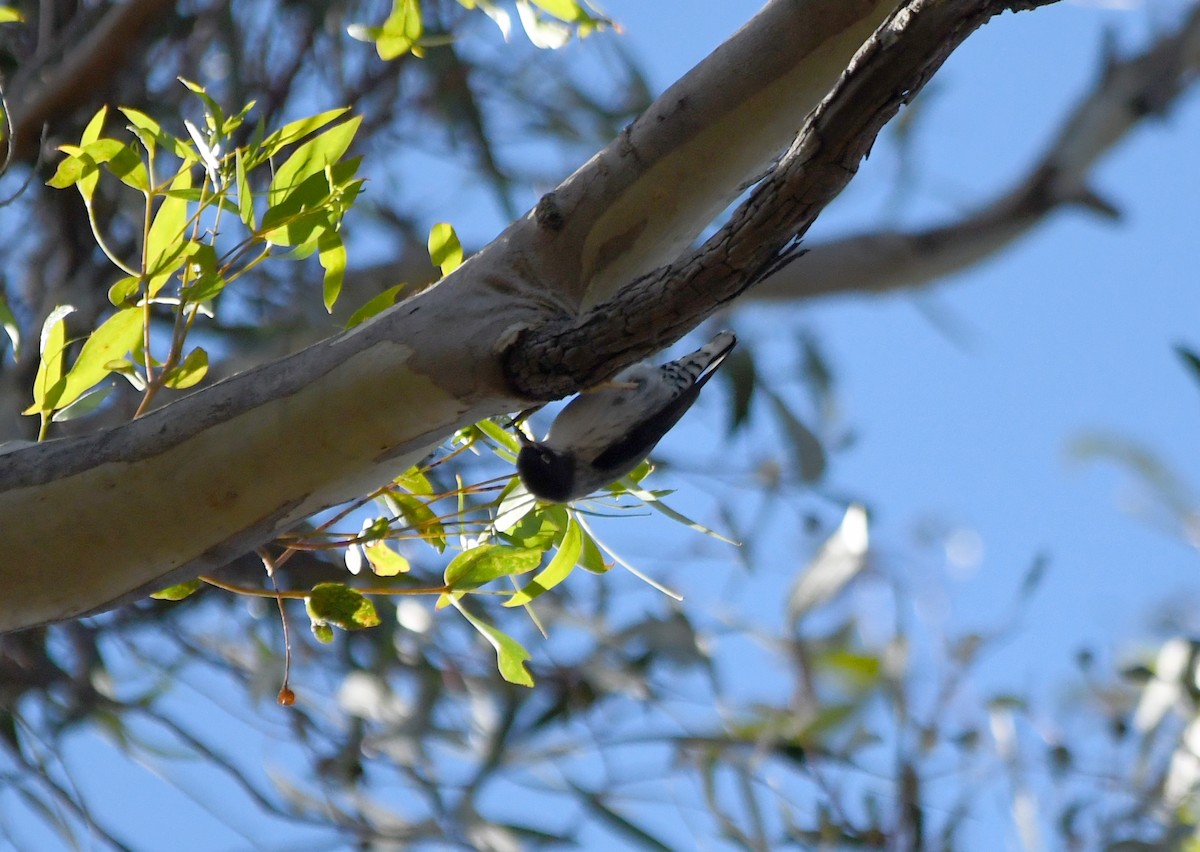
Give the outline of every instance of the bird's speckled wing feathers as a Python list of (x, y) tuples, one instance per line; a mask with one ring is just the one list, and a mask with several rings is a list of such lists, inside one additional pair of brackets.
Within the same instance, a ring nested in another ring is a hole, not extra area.
[(701, 389), (734, 346), (736, 339), (731, 333), (722, 332), (702, 348), (684, 357), (660, 366), (644, 363), (635, 365), (617, 376), (613, 382), (633, 384), (631, 388), (610, 388), (584, 394), (567, 406), (556, 420), (546, 442), (553, 447), (555, 435), (568, 436), (575, 452), (599, 470), (615, 472), (614, 479), (625, 473), (648, 455), (661, 438), (672, 428), (695, 401)]

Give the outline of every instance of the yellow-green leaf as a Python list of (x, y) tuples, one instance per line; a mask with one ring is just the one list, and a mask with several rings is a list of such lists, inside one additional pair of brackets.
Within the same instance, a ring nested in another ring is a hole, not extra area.
[(589, 17), (576, 0), (533, 0), (534, 4), (553, 16), (565, 22), (571, 22)]
[(280, 203), (309, 177), (321, 172), (327, 167), (339, 161), (347, 151), (362, 120), (362, 116), (355, 116), (350, 119), (327, 130), (299, 146), (277, 170), (269, 188), (269, 203), (274, 206)]
[(378, 576), (385, 577), (395, 576), (410, 571), (409, 561), (381, 541), (367, 543), (362, 546), (373, 572)]
[(346, 329), (352, 328), (392, 306), (398, 301), (399, 294), (406, 288), (407, 284), (398, 284), (389, 288), (371, 299), (352, 314), (346, 323)]
[(542, 551), (503, 545), (483, 544), (461, 553), (450, 562), (445, 571), (445, 584), (457, 592), (469, 591), (501, 577), (524, 573), (532, 570), (540, 564)]
[[(166, 194), (154, 216), (145, 247), (146, 266), (144, 271), (148, 276), (148, 294), (152, 299), (186, 260), (189, 241), (184, 237), (188, 221), (188, 203), (183, 196), (176, 194)], [(185, 170), (177, 175), (171, 184), (171, 190), (186, 190), (192, 187), (190, 172)]]
[(401, 493), (393, 492), (388, 497), (409, 525), (417, 530), (423, 539), (440, 552), (444, 551), (446, 546), (445, 529), (431, 509), (422, 501), (416, 497)]
[(507, 682), (532, 688), (535, 683), (525, 664), (530, 658), (528, 651), (518, 642), (496, 628), (471, 615), (463, 607), (459, 606), (459, 611), (472, 625), (496, 650), (498, 671)]
[(52, 411), (54, 406), (46, 401), (52, 395), (57, 397), (61, 391), (65, 369), (66, 325), (65, 318), (75, 310), (73, 306), (65, 305), (58, 307), (51, 312), (44, 322), (40, 338), (39, 351), (40, 355), (39, 364), (33, 387), (34, 403), (22, 413), (29, 414)]
[(171, 586), (151, 594), (150, 597), (158, 600), (177, 601), (182, 600), (194, 593), (201, 587), (202, 583), (198, 580), (193, 580), (186, 582)]
[(0, 6), (0, 23), (23, 22), (24, 18), (20, 11), (10, 6)]
[(245, 158), (242, 149), (238, 147), (235, 151), (235, 176), (239, 216), (248, 229), (253, 230), (257, 229), (253, 195), (249, 181)]
[(181, 167), (186, 168), (198, 160), (197, 152), (182, 140), (164, 131), (159, 123), (145, 113), (129, 107), (123, 107), (119, 109), (130, 123), (129, 128), (141, 141), (147, 151), (153, 152), (157, 145), (169, 150), (182, 161)]
[(614, 563), (606, 561), (602, 552), (591, 535), (585, 532), (583, 538), (582, 554), (579, 561), (580, 566), (593, 574), (605, 574), (612, 568)]
[(389, 61), (414, 50), (423, 32), (423, 27), (419, 0), (393, 0), (393, 7), (389, 16), (381, 27), (370, 27), (359, 25), (354, 25), (348, 28), (349, 34), (356, 39), (375, 43), (377, 52), (381, 59)]
[(413, 494), (425, 496), (432, 496), (434, 492), (433, 485), (419, 467), (415, 466), (410, 468), (394, 480), (395, 485)]
[(203, 348), (197, 347), (190, 352), (182, 362), (167, 372), (163, 382), (166, 387), (177, 389), (184, 389), (192, 387), (201, 381), (206, 374), (209, 366), (209, 361), (207, 353)]
[(143, 313), (139, 308), (127, 308), (112, 315), (89, 336), (73, 366), (67, 374), (61, 389), (45, 399), (47, 410), (66, 407), (106, 377), (111, 372), (106, 365), (121, 358), (127, 353), (136, 349), (141, 341)]
[(344, 115), (350, 110), (344, 107), (327, 111), (293, 121), (267, 136), (248, 156), (247, 169), (251, 169), (267, 158), (272, 156), (284, 147), (297, 141)]
[(108, 295), (109, 301), (116, 307), (128, 307), (135, 303), (140, 292), (142, 282), (138, 277), (127, 276), (120, 279), (109, 288)]
[(312, 621), (336, 626), (346, 630), (354, 630), (378, 626), (380, 620), (373, 603), (359, 592), (340, 583), (323, 583), (315, 585), (305, 599), (306, 609)]
[(463, 248), (451, 224), (445, 222), (441, 222), (434, 225), (431, 229), (428, 240), (428, 248), (432, 263), (440, 268), (443, 277), (450, 274), (463, 262)]
[(71, 403), (57, 410), (51, 418), (52, 422), (63, 422), (83, 417), (95, 410), (113, 390), (113, 383), (107, 383), (95, 387), (83, 393)]
[(578, 523), (572, 518), (569, 522), (557, 551), (547, 568), (533, 578), (507, 601), (503, 605), (510, 607), (526, 605), (546, 591), (564, 581), (573, 570), (582, 553), (583, 540)]
[(102, 106), (93, 116), (89, 121), (84, 130), (81, 136), (80, 145), (82, 147), (98, 140), (107, 114), (107, 106)]
[(484, 420), (475, 424), (484, 434), (503, 449), (508, 451), (511, 455), (510, 461), (515, 461), (516, 456), (520, 449), (520, 443), (515, 435), (492, 421)]
[(323, 290), (323, 299), (326, 310), (331, 313), (342, 288), (347, 258), (347, 254), (342, 239), (336, 231), (327, 231), (318, 239), (318, 256), (319, 262), (324, 271)]

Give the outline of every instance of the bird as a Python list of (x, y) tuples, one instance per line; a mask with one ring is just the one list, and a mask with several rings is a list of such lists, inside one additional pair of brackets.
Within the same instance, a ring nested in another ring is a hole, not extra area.
[(633, 471), (698, 398), (699, 392), (736, 345), (735, 334), (722, 330), (701, 348), (678, 359), (657, 366), (648, 362), (638, 363), (617, 374), (614, 379), (576, 397), (557, 415), (543, 441), (534, 441), (517, 432), (522, 445), (517, 458), (517, 471), (527, 491), (541, 500), (556, 503), (568, 503), (588, 495)]

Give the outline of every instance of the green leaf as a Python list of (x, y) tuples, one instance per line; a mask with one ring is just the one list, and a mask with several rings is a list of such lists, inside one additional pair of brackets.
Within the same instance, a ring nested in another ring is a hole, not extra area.
[(149, 192), (149, 180), (147, 171), (140, 156), (134, 148), (132, 142), (121, 146), (108, 161), (107, 167), (110, 172), (128, 186), (142, 192)]
[(515, 462), (516, 456), (520, 449), (520, 443), (517, 437), (512, 433), (490, 420), (485, 420), (474, 424), (479, 430), (503, 449), (508, 451), (511, 455), (510, 461)]
[(499, 673), (509, 683), (530, 687), (534, 685), (533, 679), (525, 664), (531, 657), (521, 644), (496, 628), (471, 615), (461, 606), (456, 607), (468, 621), (494, 648), (497, 654), (497, 664)]
[(302, 118), (287, 124), (282, 128), (273, 132), (248, 152), (246, 168), (249, 171), (277, 153), (282, 148), (294, 143), (341, 117), (349, 111), (348, 106), (326, 111), (315, 115)]
[(558, 549), (547, 568), (538, 574), (508, 600), (504, 603), (505, 607), (524, 606), (548, 590), (564, 581), (572, 572), (582, 553), (583, 539), (579, 526), (574, 519), (570, 519)]
[(239, 217), (248, 229), (252, 231), (256, 230), (256, 219), (253, 195), (249, 181), (246, 159), (242, 149), (238, 148), (234, 151), (235, 161), (235, 176)]
[(268, 191), (269, 203), (273, 206), (280, 204), (307, 179), (322, 172), (328, 167), (341, 160), (352, 142), (362, 120), (361, 114), (334, 126), (299, 146), (276, 171)]
[(220, 273), (216, 253), (212, 245), (190, 240), (185, 251), (188, 257), (186, 272), (187, 284), (180, 290), (180, 299), (185, 302), (200, 303), (214, 298), (226, 287), (227, 281)]
[(201, 99), (205, 106), (206, 112), (206, 123), (209, 129), (219, 137), (223, 137), (226, 133), (224, 112), (213, 98), (209, 95), (204, 87), (179, 76), (179, 81), (187, 88)]
[(226, 278), (216, 273), (216, 272), (202, 274), (199, 278), (189, 282), (181, 291), (181, 297), (185, 302), (200, 303), (212, 300), (222, 292), (228, 282)]
[(46, 401), (52, 395), (56, 398), (60, 394), (65, 372), (66, 329), (65, 318), (75, 310), (73, 306), (65, 305), (56, 308), (49, 314), (43, 324), (39, 346), (39, 365), (33, 388), (34, 403), (21, 413), (26, 414), (53, 411), (54, 405)]
[(883, 672), (883, 665), (879, 657), (875, 655), (856, 653), (844, 648), (832, 648), (814, 656), (812, 661), (813, 665), (836, 675), (850, 687), (859, 691), (869, 689), (878, 683)]
[(629, 493), (641, 500), (650, 508), (696, 531), (714, 538), (725, 543), (737, 546), (737, 542), (731, 540), (693, 520), (663, 503), (656, 493), (644, 489), (634, 484), (630, 484), (625, 488)]
[(590, 534), (583, 531), (583, 546), (582, 555), (579, 561), (580, 566), (594, 574), (605, 574), (612, 568), (614, 563), (605, 561), (603, 554), (598, 545)]
[[(102, 138), (77, 146), (64, 145), (59, 148), (70, 155), (59, 164), (54, 176), (46, 183), (51, 187), (60, 189), (75, 185), (86, 202), (90, 203), (99, 179), (100, 166), (116, 159), (120, 161), (118, 168), (122, 173), (134, 171), (140, 166), (140, 160), (130, 145), (111, 138)], [(126, 174), (124, 178), (135, 179)]]
[(324, 622), (310, 621), (310, 627), (316, 639), (320, 642), (326, 644), (332, 643), (334, 639), (334, 633), (332, 628)]
[(341, 291), (344, 277), (347, 255), (342, 239), (336, 231), (330, 231), (323, 234), (318, 241), (318, 256), (319, 262), (324, 271), (323, 290), (323, 299), (326, 310), (331, 313)]
[(381, 541), (363, 544), (363, 550), (373, 571), (377, 576), (389, 577), (409, 572), (411, 566), (405, 558)]
[(515, 0), (519, 18), (528, 38), (535, 47), (542, 49), (558, 49), (564, 46), (569, 42), (571, 35), (571, 29), (564, 24), (557, 21), (547, 19), (536, 11), (530, 0)]
[(129, 107), (123, 107), (119, 109), (130, 123), (129, 128), (139, 139), (148, 152), (153, 152), (157, 146), (170, 151), (183, 162), (181, 167), (185, 168), (198, 161), (197, 152), (189, 145), (182, 140), (164, 131), (158, 122), (145, 113)]
[(783, 400), (775, 393), (764, 386), (762, 390), (772, 404), (777, 417), (790, 441), (796, 465), (802, 480), (809, 483), (818, 481), (823, 477), (826, 467), (826, 458), (824, 449), (816, 435), (794, 415)]
[(373, 603), (359, 592), (340, 583), (321, 583), (314, 586), (305, 600), (306, 610), (314, 623), (322, 623), (335, 626), (345, 630), (354, 630), (374, 627), (381, 623)]
[(292, 190), (280, 202), (269, 207), (262, 218), (261, 235), (269, 242), (280, 245), (300, 246), (295, 253), (297, 259), (307, 256), (317, 249), (317, 241), (323, 232), (333, 229), (358, 192), (362, 182), (351, 180), (362, 158), (353, 158), (312, 174)]
[(448, 275), (461, 265), (463, 258), (463, 249), (460, 241), (452, 225), (445, 222), (435, 223), (431, 229), (428, 240), (428, 248), (432, 263), (440, 268), (443, 277)]
[(151, 594), (150, 597), (157, 600), (178, 601), (182, 600), (193, 594), (200, 588), (202, 584), (200, 580), (193, 580), (186, 582), (171, 586)]
[(109, 362), (105, 365), (106, 369), (125, 378), (138, 392), (144, 391), (146, 387), (146, 382), (139, 371), (138, 366), (132, 360), (126, 359), (119, 359)]
[(435, 548), (439, 553), (444, 552), (446, 545), (446, 540), (444, 527), (426, 503), (418, 498), (407, 494), (392, 492), (387, 498), (404, 518), (408, 525), (420, 533), (422, 539)]
[(446, 568), (444, 578), (446, 585), (456, 592), (465, 592), (486, 584), (498, 578), (524, 573), (535, 569), (541, 561), (543, 551), (502, 545), (483, 544), (457, 555)]
[(73, 402), (55, 412), (52, 418), (52, 422), (63, 422), (83, 417), (95, 410), (113, 390), (112, 383), (95, 387), (83, 393)]
[(517, 476), (513, 476), (508, 483), (502, 490), (496, 505), (495, 515), (492, 522), (493, 528), (499, 532), (504, 533), (515, 527), (527, 517), (538, 512), (538, 505), (536, 500), (525, 488)]
[(102, 106), (93, 116), (89, 121), (81, 135), (80, 146), (83, 147), (98, 140), (107, 114), (107, 106)]
[(117, 312), (103, 323), (88, 337), (78, 357), (57, 392), (48, 396), (45, 401), (48, 410), (66, 407), (112, 372), (105, 366), (137, 348), (141, 342), (143, 314), (140, 308), (128, 308)]
[(203, 348), (197, 347), (190, 352), (181, 363), (169, 370), (163, 380), (164, 386), (175, 389), (184, 389), (192, 387), (201, 381), (208, 371), (209, 361), (207, 353)]
[(15, 361), (18, 355), (20, 343), (20, 331), (19, 326), (3, 294), (0, 292), (0, 328), (9, 340)]
[[(81, 136), (80, 147), (85, 149), (90, 145), (98, 141), (107, 113), (107, 106), (102, 106), (93, 117), (86, 126)], [(92, 200), (99, 176), (94, 159), (90, 168), (85, 170), (85, 174), (81, 175), (76, 185), (80, 193), (88, 203)], [(102, 152), (99, 151), (84, 155), (86, 159), (92, 159), (96, 154)], [(117, 140), (108, 140), (114, 142)]]
[[(143, 271), (148, 275), (147, 292), (149, 298), (153, 298), (187, 259), (189, 243), (185, 236), (188, 220), (188, 203), (183, 197), (167, 193), (154, 216), (147, 239), (145, 249), (146, 265)], [(183, 170), (172, 180), (171, 189), (191, 189), (190, 172)]]
[(0, 23), (24, 22), (24, 18), (20, 11), (10, 6), (0, 6)]
[(551, 15), (562, 21), (569, 23), (577, 21), (591, 19), (588, 14), (576, 0), (532, 0), (533, 3)]
[(353, 313), (347, 321), (345, 328), (352, 328), (373, 317), (397, 303), (399, 295), (407, 286), (406, 284), (398, 284), (389, 288), (371, 299)]
[(108, 295), (109, 301), (117, 308), (131, 307), (136, 302), (141, 290), (141, 279), (133, 276), (127, 276), (120, 279), (109, 288)]
[(1177, 354), (1181, 359), (1189, 370), (1195, 380), (1200, 381), (1200, 357), (1188, 348), (1182, 345), (1176, 345), (1175, 350)]
[(375, 43), (377, 52), (381, 59), (389, 61), (411, 51), (419, 55), (415, 49), (423, 33), (420, 3), (416, 0), (393, 0), (392, 12), (381, 27), (370, 27), (359, 25), (352, 25), (347, 32), (355, 39)]
[(412, 494), (426, 496), (431, 496), (435, 493), (432, 484), (419, 466), (413, 466), (395, 479), (393, 484)]
[(522, 548), (546, 551), (562, 538), (564, 529), (571, 523), (566, 507), (560, 504), (549, 504), (538, 511), (528, 513), (511, 527), (502, 532), (503, 539), (509, 543)]
[(752, 354), (748, 347), (740, 346), (728, 355), (719, 374), (732, 387), (732, 397), (728, 428), (728, 433), (732, 434), (747, 423), (750, 413), (755, 388), (757, 384), (757, 377)]

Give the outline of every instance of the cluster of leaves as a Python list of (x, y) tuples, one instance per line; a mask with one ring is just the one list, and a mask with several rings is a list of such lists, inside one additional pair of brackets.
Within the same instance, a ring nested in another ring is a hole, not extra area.
[[(449, 453), (425, 467), (413, 467), (371, 498), (383, 514), (363, 518), (361, 532), (340, 534), (331, 528), (367, 502), (355, 503), (307, 535), (283, 538), (283, 553), (267, 561), (271, 574), (299, 550), (342, 549), (349, 572), (357, 576), (365, 568), (386, 585), (367, 586), (348, 582), (320, 582), (308, 590), (275, 590), (272, 595), (303, 599), (313, 634), (322, 644), (334, 641), (334, 628), (350, 631), (379, 627), (381, 621), (374, 598), (419, 595), (436, 597), (435, 609), (454, 608), (495, 650), (499, 674), (510, 683), (531, 687), (534, 681), (526, 663), (532, 656), (517, 640), (495, 626), (481, 609), (467, 600), (468, 596), (504, 596), (504, 609), (523, 608), (540, 628), (540, 622), (532, 604), (545, 593), (565, 582), (577, 568), (604, 575), (621, 560), (595, 536), (583, 507), (537, 503), (512, 474), (493, 498), (484, 487), (462, 485), (448, 492), (436, 488), (429, 469), (465, 451), (494, 453), (511, 469), (520, 446), (516, 438), (492, 421), (483, 421), (454, 435)], [(666, 493), (643, 489), (641, 482), (653, 469), (647, 461), (627, 477), (607, 487), (607, 496), (616, 501), (625, 496), (695, 530), (720, 537), (661, 502)], [(404, 546), (423, 543), (440, 558), (449, 550), (457, 551), (444, 568), (440, 585), (415, 586), (404, 582), (412, 567)], [(182, 600), (202, 587), (203, 581), (192, 581), (156, 593), (158, 599)], [(438, 513), (436, 506), (446, 500), (454, 504), (448, 512)], [(507, 581), (511, 587), (505, 592), (492, 585)], [(207, 577), (205, 581), (230, 588)]]
[[(89, 335), (68, 368), (67, 318), (74, 309), (67, 304), (52, 312), (43, 323), (32, 405), (24, 411), (41, 417), (40, 437), (45, 437), (50, 423), (94, 411), (112, 387), (103, 383), (112, 373), (123, 377), (142, 393), (141, 413), (161, 389), (190, 389), (204, 378), (210, 361), (206, 349), (187, 343), (198, 316), (213, 316), (213, 306), (225, 288), (272, 256), (298, 260), (316, 253), (324, 270), (324, 303), (331, 309), (340, 290), (347, 256), (340, 232), (342, 218), (361, 190), (357, 158), (345, 158), (361, 120), (341, 108), (300, 119), (268, 134), (260, 125), (246, 144), (232, 145), (254, 103), (228, 116), (200, 86), (185, 82), (204, 105), (204, 131), (185, 121), (187, 138), (173, 135), (141, 110), (122, 108), (128, 139), (105, 136), (108, 108), (101, 108), (86, 126), (78, 145), (61, 146), (66, 155), (48, 184), (59, 189), (74, 187), (82, 197), (97, 245), (122, 275), (107, 292), (115, 311)], [(142, 196), (141, 250), (134, 261), (112, 250), (98, 224), (94, 206), (99, 180), (107, 175)], [(174, 321), (166, 352), (155, 352), (150, 323), (157, 309), (171, 312)], [(251, 187), (265, 171), (271, 173), (264, 192)], [(239, 225), (234, 237), (229, 222)]]
[[(532, 43), (539, 48), (555, 49), (564, 46), (574, 34), (582, 38), (606, 26), (612, 26), (612, 22), (587, 10), (586, 4), (573, 0), (515, 0), (515, 5), (521, 24)], [(423, 21), (421, 0), (393, 0), (392, 11), (382, 25), (372, 26), (358, 24), (350, 26), (349, 31), (354, 38), (374, 44), (380, 57), (385, 60), (391, 60), (409, 53), (421, 57), (426, 47), (442, 43), (444, 36), (427, 36)], [(507, 39), (512, 31), (511, 17), (505, 9), (491, 0), (457, 0), (465, 9), (477, 9), (493, 20)]]
[[(323, 303), (331, 311), (341, 291), (347, 256), (341, 230), (343, 218), (362, 190), (358, 158), (347, 156), (362, 119), (341, 108), (295, 120), (274, 131), (247, 125), (254, 103), (228, 114), (202, 86), (183, 80), (203, 108), (203, 127), (184, 121), (184, 134), (175, 135), (143, 111), (123, 106), (124, 134), (105, 133), (112, 116), (102, 107), (87, 124), (77, 144), (67, 146), (49, 186), (76, 190), (83, 200), (95, 242), (120, 275), (107, 292), (115, 311), (83, 338), (69, 336), (70, 304), (55, 308), (43, 323), (32, 403), (24, 413), (40, 417), (39, 439), (47, 438), (51, 424), (97, 411), (114, 387), (110, 377), (121, 376), (141, 394), (139, 415), (163, 389), (184, 390), (201, 383), (209, 368), (209, 352), (191, 339), (199, 317), (213, 317), (225, 289), (267, 260), (301, 260), (315, 255), (324, 271)], [(577, 565), (601, 574), (611, 568), (580, 514), (564, 506), (537, 506), (512, 477), (502, 494), (484, 508), (491, 514), (479, 534), (458, 536), (459, 555), (446, 566), (443, 586), (425, 591), (438, 594), (438, 608), (452, 606), (496, 648), (500, 673), (510, 682), (531, 685), (526, 650), (463, 603), (467, 594), (490, 593), (484, 586), (546, 567), (512, 592), (504, 606), (528, 608), (537, 597), (565, 580)], [(444, 522), (430, 506), (447, 495), (437, 492), (421, 470), (414, 468), (377, 496), (390, 515), (370, 521), (359, 535), (332, 537), (333, 546), (347, 549), (348, 562), (362, 555), (377, 577), (392, 577), (407, 571), (407, 560), (386, 539), (421, 537), (440, 553), (448, 546)], [(302, 594), (316, 637), (331, 642), (334, 628), (359, 629), (380, 623), (370, 597), (344, 583), (321, 583)], [(113, 180), (140, 197), (140, 242), (134, 259), (111, 247), (95, 210), (100, 180)], [(382, 54), (398, 55), (397, 31), (412, 38), (402, 50), (420, 50), (420, 4), (399, 1), (385, 26), (369, 33)], [(453, 442), (459, 450), (486, 444), (510, 465), (519, 447), (512, 435), (487, 421), (457, 435)], [(462, 262), (463, 248), (450, 224), (438, 223), (429, 234), (432, 261), (446, 276)], [(584, 35), (605, 22), (569, 0), (539, 0), (538, 6)], [(349, 318), (351, 328), (394, 303), (405, 285), (396, 285), (372, 299)], [(645, 465), (613, 493), (631, 489), (644, 503), (694, 526), (636, 484), (650, 469)], [(195, 581), (163, 590), (156, 597), (181, 601), (200, 586)], [(171, 318), (171, 334), (166, 342), (152, 330), (164, 314)], [(467, 504), (460, 489), (456, 514), (461, 517), (480, 507)], [(536, 19), (523, 0), (518, 5), (528, 30)], [(490, 4), (474, 4), (498, 18), (500, 10)], [(286, 543), (283, 560), (297, 545)]]
[[(78, 145), (69, 145), (49, 185), (62, 189), (74, 187), (82, 197), (97, 244), (122, 275), (108, 290), (115, 311), (89, 335), (68, 367), (70, 305), (57, 308), (44, 322), (30, 414), (40, 415), (42, 438), (51, 423), (93, 412), (111, 390), (110, 375), (122, 376), (142, 393), (141, 412), (160, 389), (189, 389), (204, 379), (209, 361), (207, 350), (188, 341), (198, 317), (211, 315), (227, 287), (268, 259), (296, 260), (316, 255), (324, 271), (323, 302), (331, 310), (339, 296), (347, 258), (340, 224), (362, 189), (358, 158), (346, 157), (361, 120), (337, 109), (293, 121), (269, 134), (260, 124), (245, 143), (236, 144), (254, 104), (227, 115), (202, 87), (184, 82), (204, 107), (204, 131), (185, 121), (186, 137), (172, 135), (142, 111), (122, 107), (129, 139), (103, 135), (108, 109), (100, 109), (86, 126)], [(462, 486), (448, 494), (434, 488), (423, 469), (413, 468), (375, 496), (387, 514), (366, 520), (361, 533), (327, 535), (320, 543), (287, 541), (279, 565), (300, 547), (345, 548), (349, 563), (368, 564), (376, 577), (394, 577), (408, 571), (408, 560), (387, 540), (420, 538), (441, 554), (448, 547), (447, 523), (459, 524), (458, 554), (446, 565), (442, 586), (424, 589), (357, 589), (346, 583), (324, 582), (305, 592), (285, 591), (284, 597), (303, 597), (315, 636), (332, 642), (334, 627), (350, 630), (378, 626), (379, 618), (369, 594), (436, 594), (438, 608), (453, 606), (496, 650), (499, 671), (508, 682), (531, 686), (527, 650), (463, 602), (468, 594), (496, 594), (490, 585), (507, 579), (514, 585), (503, 606), (530, 608), (537, 597), (566, 580), (577, 565), (599, 574), (611, 569), (583, 514), (573, 507), (538, 505), (512, 475), (497, 497), (481, 502)], [(139, 258), (132, 263), (110, 248), (94, 213), (96, 189), (105, 175), (141, 195), (143, 227)], [(519, 446), (515, 436), (487, 420), (457, 434), (451, 442), (451, 453), (486, 447), (512, 468)], [(662, 503), (662, 495), (639, 486), (651, 467), (647, 463), (609, 491), (612, 496), (631, 495), (641, 503), (697, 530), (710, 532)], [(463, 261), (463, 248), (451, 225), (441, 222), (430, 230), (429, 249), (432, 262), (447, 276)], [(398, 284), (373, 298), (348, 319), (352, 327), (393, 304), (404, 286)], [(165, 352), (156, 352), (150, 324), (156, 310), (172, 316), (172, 332)], [(160, 591), (161, 599), (182, 600), (201, 586), (195, 581)], [(804, 430), (801, 456), (820, 458), (816, 439)], [(453, 511), (440, 517), (432, 506), (450, 496), (458, 499)], [(780, 398), (769, 397), (794, 430), (800, 428)], [(815, 471), (805, 468), (805, 478), (819, 477), (823, 459)], [(537, 570), (546, 565), (521, 585), (514, 579)]]
[[(40, 415), (42, 438), (51, 423), (93, 412), (112, 388), (108, 376), (121, 375), (142, 393), (142, 411), (160, 389), (190, 389), (208, 372), (208, 352), (187, 342), (198, 316), (213, 316), (214, 305), (228, 286), (269, 258), (296, 260), (316, 255), (324, 271), (323, 302), (331, 310), (340, 293), (347, 255), (339, 228), (364, 183), (356, 175), (360, 159), (346, 156), (361, 120), (337, 109), (300, 119), (268, 134), (260, 124), (246, 144), (232, 145), (254, 104), (228, 116), (201, 86), (185, 82), (204, 105), (205, 131), (185, 122), (187, 137), (173, 136), (142, 111), (122, 107), (129, 140), (103, 135), (108, 109), (96, 112), (77, 145), (62, 146), (66, 155), (49, 184), (60, 189), (75, 188), (83, 199), (98, 246), (123, 274), (108, 290), (115, 311), (89, 335), (68, 367), (67, 320), (74, 308), (61, 305), (44, 322), (32, 403), (25, 413)], [(492, 513), (481, 534), (458, 536), (459, 555), (446, 566), (443, 586), (425, 592), (438, 594), (438, 607), (454, 606), (496, 649), (500, 673), (511, 682), (532, 686), (525, 648), (462, 604), (464, 596), (496, 581), (532, 572), (548, 559), (546, 567), (512, 592), (504, 607), (528, 607), (537, 597), (565, 580), (577, 565), (601, 574), (611, 568), (577, 510), (559, 506), (538, 507), (512, 476), (503, 492), (484, 507)], [(437, 492), (421, 469), (413, 468), (377, 497), (390, 515), (369, 521), (361, 534), (333, 538), (337, 546), (364, 557), (377, 577), (390, 577), (407, 571), (407, 559), (387, 545), (387, 538), (421, 538), (441, 553), (447, 548), (446, 522), (430, 506), (448, 495)], [(141, 194), (144, 219), (140, 256), (133, 264), (112, 250), (97, 224), (93, 206), (99, 181), (105, 174)], [(323, 642), (333, 641), (333, 627), (358, 630), (380, 624), (375, 608), (368, 596), (344, 583), (321, 583), (303, 595), (314, 633)], [(486, 420), (454, 437), (459, 450), (486, 444), (511, 466), (519, 449), (516, 437)], [(449, 223), (440, 223), (431, 230), (428, 250), (445, 276), (462, 263), (463, 247)], [(636, 485), (650, 468), (644, 464), (614, 495), (628, 489), (651, 507), (698, 527), (661, 503), (660, 496)], [(150, 329), (153, 309), (168, 310), (174, 319), (166, 353), (155, 353)], [(349, 318), (352, 327), (392, 304), (403, 287), (399, 284), (371, 300)], [(195, 581), (163, 590), (157, 597), (178, 601), (200, 587)], [(461, 518), (479, 507), (467, 504), (463, 488), (452, 517)], [(264, 191), (251, 188), (262, 171), (270, 171)], [(222, 223), (236, 223), (236, 236)]]

